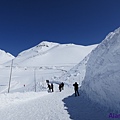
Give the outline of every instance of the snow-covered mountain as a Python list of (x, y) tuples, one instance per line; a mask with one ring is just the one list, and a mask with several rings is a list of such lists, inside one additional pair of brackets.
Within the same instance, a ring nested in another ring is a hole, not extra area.
[[(107, 36), (103, 42), (98, 45), (87, 46), (83, 46), (71, 44), (61, 44), (49, 42), (43, 42), (36, 46), (20, 53), (13, 61), (11, 81), (10, 88), (10, 94), (6, 94), (8, 88), (10, 77), (11, 66), (11, 61), (5, 63), (1, 65), (0, 72), (0, 94), (1, 92), (0, 100), (1, 104), (0, 115), (0, 119), (7, 120), (11, 119), (16, 120), (31, 120), (36, 120), (40, 119), (45, 120), (53, 119), (54, 120), (58, 119), (63, 120), (63, 119), (68, 120), (74, 119), (75, 120), (109, 120), (112, 113), (98, 105), (102, 104), (103, 106), (110, 107), (115, 110), (119, 110), (119, 99), (120, 94), (119, 93), (120, 86), (119, 77), (120, 79), (119, 70), (120, 70), (119, 63), (120, 62), (119, 57), (120, 50), (119, 46), (120, 42), (120, 28), (115, 31), (111, 33)], [(82, 90), (79, 97), (74, 98), (74, 91), (72, 85), (75, 81), (79, 82)], [(54, 85), (54, 92), (51, 94), (47, 92), (47, 88), (45, 80), (49, 79)], [(65, 89), (60, 93), (57, 85), (63, 81), (65, 84)], [(38, 92), (32, 92), (36, 90)], [(94, 104), (97, 102), (100, 104)]]
[(72, 44), (62, 44), (50, 42), (44, 41), (42, 42), (36, 46), (22, 52), (14, 59), (14, 65), (25, 66), (43, 66), (64, 66), (68, 65), (72, 67), (78, 63), (89, 53), (98, 45), (84, 46)]
[(11, 60), (15, 58), (14, 56), (9, 53), (4, 52), (6, 51), (0, 49), (0, 64), (2, 64)]
[[(120, 109), (120, 73), (119, 75), (120, 67), (120, 27), (113, 32), (110, 33), (99, 45), (83, 46), (71, 44), (63, 44), (48, 42), (44, 41), (38, 45), (22, 52), (15, 58), (13, 59), (12, 74), (11, 73), (11, 61), (2, 64), (0, 68), (0, 93), (2, 93), (0, 96), (1, 107), (0, 112), (0, 119), (7, 120), (11, 119), (15, 120), (40, 119), (46, 120), (53, 119), (53, 120), (60, 119), (60, 120), (64, 119), (68, 120), (72, 119), (79, 120), (77, 119), (86, 120), (108, 120), (111, 118), (118, 118)], [(73, 88), (72, 84), (76, 81), (78, 82), (81, 90), (80, 96), (74, 99)], [(45, 82), (48, 78), (54, 85), (54, 93), (52, 94), (47, 93), (47, 87)], [(60, 93), (58, 90), (58, 84), (63, 81), (65, 84), (65, 90)], [(109, 113), (112, 111), (109, 111), (100, 106), (101, 105), (112, 109), (113, 113)], [(11, 79), (10, 89), (10, 94), (5, 94), (8, 90), (9, 82)], [(32, 92), (36, 90), (36, 93)], [(10, 75), (12, 76), (10, 80)]]
[[(84, 57), (88, 55), (97, 45), (85, 46), (78, 45), (72, 44), (62, 44), (44, 41), (43, 42), (34, 47), (31, 48), (22, 52), (15, 58), (13, 60), (11, 87), (11, 90), (14, 91), (23, 91), (23, 87), (24, 83), (26, 85), (25, 89), (27, 90), (25, 91), (33, 91), (35, 86), (34, 80), (36, 80), (37, 89), (38, 91), (44, 88), (45, 80), (48, 79), (51, 81), (54, 81), (56, 77), (57, 78), (58, 78), (64, 74), (70, 69), (84, 59)], [(10, 77), (10, 73), (11, 67), (10, 69), (11, 63), (11, 61), (2, 64), (2, 68), (0, 70), (2, 76), (0, 76), (0, 81), (2, 84), (0, 89), (2, 93), (7, 91), (8, 83)]]
[(108, 34), (106, 38), (92, 51), (86, 66), (86, 72), (84, 80), (82, 84), (82, 89), (87, 95), (90, 99), (107, 107), (109, 107), (115, 110), (120, 110), (120, 72), (119, 74), (120, 70), (120, 28), (119, 28), (109, 34)]

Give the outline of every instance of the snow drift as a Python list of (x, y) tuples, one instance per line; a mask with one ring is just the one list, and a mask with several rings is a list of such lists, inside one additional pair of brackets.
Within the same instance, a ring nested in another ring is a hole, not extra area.
[(82, 89), (87, 95), (90, 99), (107, 107), (111, 108), (115, 110), (119, 110), (120, 112), (120, 28), (119, 28), (109, 34), (108, 34), (106, 38), (92, 51), (86, 66), (86, 72), (85, 77), (82, 83)]

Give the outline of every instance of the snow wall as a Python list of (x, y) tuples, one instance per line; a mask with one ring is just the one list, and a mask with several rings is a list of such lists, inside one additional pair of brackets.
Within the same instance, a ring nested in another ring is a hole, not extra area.
[(92, 51), (86, 66), (86, 72), (85, 77), (82, 83), (81, 90), (86, 93), (89, 98), (93, 101), (98, 103), (106, 107), (110, 108), (114, 110), (120, 111), (120, 27), (113, 32), (109, 33), (105, 39)]

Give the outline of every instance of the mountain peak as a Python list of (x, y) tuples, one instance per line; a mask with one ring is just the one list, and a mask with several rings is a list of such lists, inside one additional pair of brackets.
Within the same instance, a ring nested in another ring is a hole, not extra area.
[(47, 47), (55, 45), (58, 45), (59, 43), (50, 42), (46, 41), (42, 41), (39, 45), (38, 43), (38, 46), (43, 46)]

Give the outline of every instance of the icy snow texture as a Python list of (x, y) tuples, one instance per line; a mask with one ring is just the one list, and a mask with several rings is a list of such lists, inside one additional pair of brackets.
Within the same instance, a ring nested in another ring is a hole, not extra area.
[(82, 90), (85, 91), (89, 98), (96, 102), (97, 102), (107, 107), (109, 107), (115, 110), (120, 110), (120, 28), (119, 28), (112, 32), (96, 47), (92, 52), (87, 63), (86, 72), (85, 78), (82, 84)]

